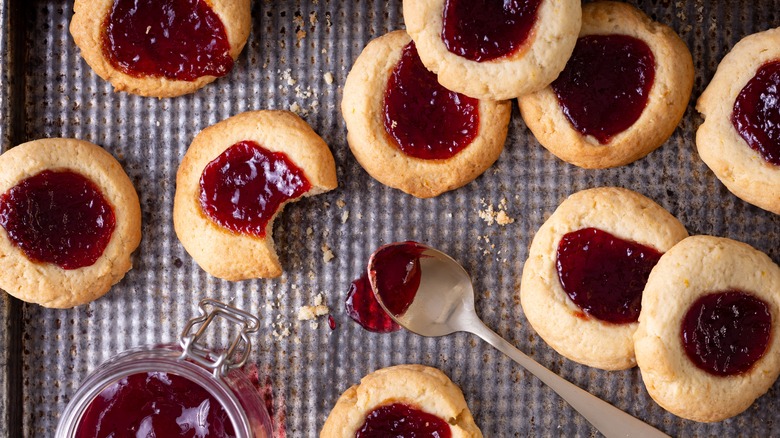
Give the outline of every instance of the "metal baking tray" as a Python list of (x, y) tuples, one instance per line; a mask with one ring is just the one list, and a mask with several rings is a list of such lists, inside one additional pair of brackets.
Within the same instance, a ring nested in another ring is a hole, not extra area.
[[(548, 368), (597, 396), (675, 436), (780, 435), (775, 419), (780, 405), (779, 383), (744, 413), (722, 423), (702, 424), (684, 420), (665, 412), (647, 396), (638, 369), (608, 373), (576, 364), (555, 353), (530, 329), (519, 304), (519, 287), (523, 264), (534, 232), (568, 194), (587, 188), (611, 185), (631, 188), (654, 199), (680, 219), (692, 234), (715, 234), (747, 242), (779, 261), (780, 218), (734, 198), (697, 157), (693, 136), (701, 120), (693, 106), (724, 54), (743, 36), (780, 25), (780, 0), (631, 1), (657, 20), (672, 26), (690, 46), (697, 67), (694, 95), (681, 126), (663, 147), (634, 164), (611, 170), (583, 170), (557, 160), (537, 143), (514, 109), (506, 147), (498, 162), (474, 183), (434, 199), (420, 200), (386, 187), (369, 177), (350, 154), (339, 106), (344, 81), (354, 59), (370, 39), (403, 27), (401, 0), (257, 0), (252, 5), (253, 31), (231, 74), (189, 96), (161, 100), (116, 93), (84, 63), (68, 32), (73, 1), (37, 0), (0, 0), (0, 66), (4, 73), (0, 90), (0, 136), (3, 150), (21, 142), (44, 137), (76, 137), (100, 144), (120, 160), (139, 192), (143, 214), (143, 240), (134, 257), (134, 269), (102, 299), (71, 310), (54, 310), (22, 303), (3, 295), (0, 316), (5, 329), (0, 336), (0, 406), (7, 420), (0, 423), (0, 436), (52, 437), (61, 412), (86, 374), (112, 355), (134, 346), (174, 341), (202, 297), (221, 299), (259, 315), (264, 324), (252, 360), (269, 401), (278, 436), (315, 437), (340, 393), (376, 368), (402, 363), (422, 363), (443, 369), (461, 388), (486, 437), (596, 435), (595, 430), (556, 395), (523, 369), (469, 334), (431, 340), (404, 332), (380, 335), (364, 331), (346, 316), (343, 303), (351, 280), (359, 275), (370, 253), (383, 242), (412, 239), (440, 248), (461, 262), (474, 278), (478, 312), (486, 323)], [(289, 205), (275, 223), (274, 233), (285, 273), (280, 279), (230, 283), (207, 276), (187, 255), (173, 233), (172, 212), (176, 168), (194, 135), (208, 125), (243, 111), (266, 108), (296, 109), (330, 145), (336, 160), (340, 187), (333, 192)], [(312, 303), (321, 292), (337, 323), (337, 328), (296, 319), (298, 307)], [(501, 205), (515, 223), (490, 226), (478, 213)], [(327, 263), (323, 258), (325, 246), (336, 256)]]

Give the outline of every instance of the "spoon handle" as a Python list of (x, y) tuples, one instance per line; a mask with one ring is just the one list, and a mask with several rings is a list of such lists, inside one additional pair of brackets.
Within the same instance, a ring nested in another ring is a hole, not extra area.
[(537, 377), (565, 400), (607, 438), (618, 437), (667, 437), (669, 436), (644, 422), (626, 413), (571, 383), (544, 367), (526, 355), (478, 320), (470, 326), (468, 331), (478, 336), (512, 359)]

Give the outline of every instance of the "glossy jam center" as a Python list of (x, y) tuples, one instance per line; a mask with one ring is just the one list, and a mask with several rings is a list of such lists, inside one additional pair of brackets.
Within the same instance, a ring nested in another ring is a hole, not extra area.
[(735, 102), (732, 115), (732, 123), (737, 130), (750, 147), (758, 152), (768, 163), (780, 166), (780, 60), (763, 65), (756, 74), (741, 91)]
[(355, 321), (367, 330), (379, 333), (386, 333), (396, 331), (401, 328), (381, 307), (376, 298), (370, 285), (368, 278), (368, 274), (364, 274), (359, 278), (353, 281), (348, 292), (345, 304), (347, 314)]
[(537, 12), (542, 0), (446, 0), (443, 13), (443, 27), (441, 37), (447, 49), (452, 53), (473, 61), (482, 62), (508, 56), (516, 52), (527, 40), (537, 20)]
[(304, 174), (284, 153), (268, 151), (253, 141), (243, 141), (230, 147), (205, 167), (200, 180), (200, 204), (206, 215), (218, 224), (234, 232), (262, 237), (266, 236), (266, 227), (282, 203), (300, 197), (312, 187)]
[(224, 437), (235, 436), (233, 425), (223, 407), (205, 389), (191, 381), (177, 375), (159, 372), (131, 374), (106, 388), (90, 404), (83, 415), (76, 432), (76, 438), (153, 437), (187, 438)]
[(635, 242), (623, 240), (603, 231), (593, 228), (587, 228), (565, 234), (558, 245), (556, 265), (559, 279), (564, 290), (574, 303), (589, 315), (606, 322), (618, 324), (623, 324), (637, 321), (640, 313), (642, 293), (650, 273), (662, 254), (654, 249)]
[(6, 231), (13, 244), (21, 249), (29, 259), (37, 262), (54, 264), (64, 269), (75, 269), (92, 265), (103, 253), (110, 240), (116, 224), (114, 211), (97, 186), (82, 175), (69, 171), (56, 171), (46, 170), (22, 181), (0, 197), (0, 224)]
[(446, 159), (452, 157), (469, 145), (478, 134), (479, 118), (478, 100), (448, 90), (439, 84), (435, 75), (427, 70), (419, 59), (416, 48), (413, 42), (404, 47), (401, 59), (390, 75), (384, 97), (383, 118), (386, 131), (397, 147), (407, 155), (422, 159)]
[(593, 136), (602, 144), (608, 143), (613, 137), (629, 128), (638, 120), (647, 104), (649, 94), (655, 80), (655, 59), (653, 53), (646, 43), (638, 39), (623, 35), (584, 36), (578, 39), (573, 54), (562, 73), (552, 84), (552, 88), (566, 117), (576, 130), (583, 135)]
[(416, 438), (449, 438), (452, 434), (450, 426), (446, 421), (436, 416), (402, 403), (394, 403), (376, 408), (367, 415), (365, 421), (356, 433), (355, 438), (380, 438), (393, 437)]
[(725, 292), (714, 293), (702, 296), (689, 308), (683, 319), (681, 333), (683, 346), (688, 357), (697, 367), (711, 374), (719, 376), (730, 376), (746, 372), (765, 354), (770, 340), (772, 318), (767, 304), (759, 298), (741, 291), (730, 290)]
[(103, 51), (113, 66), (131, 76), (144, 76), (163, 77), (176, 80), (192, 81), (205, 75), (222, 76), (228, 73), (233, 65), (228, 38), (223, 24), (219, 17), (204, 0), (114, 0), (113, 6), (105, 21), (105, 33), (103, 39)]

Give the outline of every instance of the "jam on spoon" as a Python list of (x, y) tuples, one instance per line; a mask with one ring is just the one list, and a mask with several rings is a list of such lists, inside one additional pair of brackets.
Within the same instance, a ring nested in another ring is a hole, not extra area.
[(655, 58), (652, 51), (644, 41), (625, 35), (592, 35), (579, 38), (572, 55), (561, 75), (551, 84), (564, 114), (575, 129), (583, 135), (592, 136), (602, 144), (606, 144), (615, 136), (632, 126), (639, 118), (647, 105), (649, 95), (655, 79)]
[(654, 249), (635, 242), (627, 241), (595, 228), (586, 228), (565, 234), (558, 245), (556, 266), (560, 282), (564, 290), (574, 303), (589, 315), (606, 322), (617, 324), (631, 323), (637, 321), (640, 313), (642, 293), (650, 273), (662, 254)]
[(760, 67), (755, 75), (741, 91), (735, 102), (731, 119), (734, 127), (753, 150), (757, 151), (768, 163), (780, 167), (780, 60), (767, 63)]
[(0, 197), (0, 224), (6, 231), (12, 243), (23, 251), (28, 258), (37, 262), (54, 264), (64, 269), (70, 270), (93, 265), (103, 253), (110, 240), (116, 225), (114, 210), (94, 183), (80, 174), (67, 170), (45, 170), (20, 182)]
[(252, 235), (261, 238), (265, 236), (267, 225), (282, 204), (301, 196), (312, 187), (301, 168), (297, 167), (283, 152), (271, 152), (252, 141), (242, 141), (230, 147), (205, 167), (200, 180), (200, 205), (205, 214), (218, 224), (236, 233)]
[(383, 121), (385, 129), (391, 140), (400, 150), (411, 157), (430, 160), (451, 158), (468, 146), (478, 134), (479, 126), (479, 101), (461, 94), (449, 90), (439, 85), (435, 74), (426, 69), (419, 58), (415, 44), (412, 42), (404, 47), (401, 59), (390, 75), (384, 97), (383, 110)]
[(187, 81), (193, 81), (203, 76), (223, 76), (231, 70), (234, 62), (230, 54), (230, 44), (223, 24), (219, 17), (204, 0), (114, 0), (113, 5), (104, 22), (103, 52), (114, 67), (129, 75), (137, 77), (148, 76)]

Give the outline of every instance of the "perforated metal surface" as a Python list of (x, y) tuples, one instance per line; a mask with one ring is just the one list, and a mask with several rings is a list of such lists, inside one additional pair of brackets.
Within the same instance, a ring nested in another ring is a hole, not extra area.
[[(486, 323), (541, 363), (581, 387), (673, 435), (780, 435), (774, 420), (780, 404), (778, 384), (742, 415), (718, 424), (697, 424), (666, 413), (647, 396), (637, 369), (621, 372), (601, 372), (563, 359), (536, 336), (523, 315), (518, 294), (523, 262), (534, 233), (565, 196), (582, 189), (608, 185), (627, 187), (651, 197), (678, 217), (693, 234), (714, 234), (745, 241), (778, 260), (778, 217), (733, 198), (699, 159), (692, 140), (700, 119), (692, 106), (715, 71), (718, 61), (742, 36), (779, 25), (780, 1), (638, 1), (639, 8), (676, 29), (692, 50), (697, 72), (693, 99), (678, 131), (663, 147), (637, 163), (617, 169), (588, 171), (560, 162), (538, 145), (515, 110), (504, 152), (498, 162), (471, 185), (431, 200), (418, 200), (378, 184), (361, 169), (349, 151), (339, 107), (342, 86), (353, 61), (370, 39), (403, 26), (400, 0), (255, 1), (252, 8), (253, 32), (232, 73), (190, 96), (159, 100), (116, 93), (83, 62), (67, 30), (73, 2), (32, 1), (28, 22), (7, 24), (7, 0), (0, 10), (4, 31), (0, 35), (0, 52), (6, 53), (9, 31), (22, 33), (26, 48), (24, 108), (7, 108), (8, 77), (0, 95), (4, 122), (10, 111), (23, 111), (24, 127), (20, 141), (46, 137), (76, 137), (102, 145), (120, 160), (139, 192), (143, 214), (143, 242), (134, 257), (134, 269), (102, 299), (72, 310), (54, 310), (26, 304), (22, 316), (0, 313), (3, 324), (21, 316), (24, 330), (22, 351), (7, 351), (8, 340), (0, 336), (0, 364), (6, 357), (23, 363), (24, 436), (52, 436), (63, 408), (87, 373), (117, 352), (139, 345), (173, 341), (202, 298), (219, 298), (259, 315), (264, 327), (253, 356), (261, 382), (271, 386), (278, 435), (316, 436), (339, 394), (373, 369), (400, 363), (423, 363), (443, 369), (462, 389), (486, 437), (591, 435), (596, 432), (562, 400), (525, 371), (472, 336), (463, 334), (440, 339), (426, 339), (402, 332), (380, 335), (366, 332), (346, 317), (343, 304), (350, 281), (361, 273), (369, 254), (383, 242), (413, 239), (438, 247), (459, 260), (474, 278), (478, 311)], [(333, 149), (340, 183), (338, 190), (288, 206), (273, 228), (285, 273), (281, 279), (229, 283), (207, 276), (183, 250), (172, 229), (172, 208), (176, 168), (194, 135), (208, 125), (246, 110), (295, 107)], [(339, 326), (332, 332), (323, 319), (317, 327), (296, 320), (297, 309), (322, 292)], [(503, 198), (514, 224), (488, 226), (477, 214), (488, 205), (497, 206)], [(322, 245), (330, 247), (336, 258), (325, 263)], [(287, 338), (272, 335), (286, 327), (292, 332)], [(7, 139), (7, 125), (0, 123), (0, 138)], [(331, 73), (335, 81), (328, 85), (324, 73)], [(7, 72), (7, 56), (0, 66)], [(5, 411), (6, 390), (0, 406)]]

